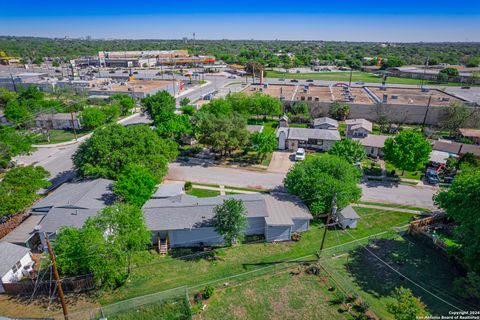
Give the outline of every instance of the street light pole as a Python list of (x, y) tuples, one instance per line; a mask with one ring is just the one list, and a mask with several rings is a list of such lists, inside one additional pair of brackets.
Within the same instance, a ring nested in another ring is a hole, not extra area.
[(426, 69), (429, 62), (429, 57), (427, 57), (425, 61), (424, 69), (421, 85), (421, 89), (423, 92), (424, 80), (425, 82)]

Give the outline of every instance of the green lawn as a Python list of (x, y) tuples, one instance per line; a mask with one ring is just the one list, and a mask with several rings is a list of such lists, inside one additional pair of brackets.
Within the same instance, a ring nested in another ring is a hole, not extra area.
[[(287, 73), (276, 71), (265, 71), (265, 77), (275, 78), (296, 79), (326, 80), (333, 81), (349, 82), (350, 72), (326, 72), (304, 73)], [(371, 73), (363, 72), (353, 72), (352, 77), (352, 83), (358, 82), (377, 83), (382, 83), (382, 77)], [(422, 81), (421, 79), (416, 79), (393, 77), (387, 77), (387, 84), (402, 84), (421, 85)], [(463, 86), (466, 84), (460, 83), (439, 83), (435, 81), (425, 81), (425, 84), (429, 85), (444, 86)]]
[(175, 300), (169, 301), (159, 303), (151, 304), (136, 308), (112, 316), (108, 315), (108, 319), (115, 320), (142, 320), (146, 319), (151, 320), (161, 320), (165, 319), (172, 320), (186, 320), (191, 319), (191, 315), (190, 308), (186, 299), (179, 299)]
[(374, 161), (367, 158), (362, 163), (362, 170), (363, 168), (365, 174), (369, 176), (381, 176), (382, 174), (380, 163)]
[[(75, 139), (75, 137), (73, 131), (69, 130), (59, 130), (53, 129), (51, 130), (50, 131), (50, 141), (47, 141), (47, 137), (43, 134), (39, 134), (34, 136), (34, 144), (52, 144), (65, 142), (70, 141)], [(77, 137), (80, 137), (92, 132), (91, 130), (77, 130)]]
[[(264, 243), (261, 239), (254, 243), (245, 244), (229, 248), (218, 247), (212, 251), (196, 251), (192, 249), (176, 249), (164, 258), (152, 251), (148, 254), (142, 254), (134, 259), (134, 266), (130, 277), (126, 284), (114, 291), (100, 293), (99, 300), (103, 305), (143, 295), (186, 285), (193, 291), (194, 287), (203, 288), (206, 283), (211, 283), (215, 286), (220, 286), (225, 282), (239, 281), (249, 279), (257, 275), (270, 273), (277, 268), (292, 265), (284, 261), (295, 259), (298, 261), (315, 259), (323, 230), (322, 224), (312, 223), (310, 230), (302, 235), (301, 242)], [(359, 222), (357, 229), (350, 231), (357, 238), (362, 238), (389, 230), (396, 226), (406, 225), (414, 215), (405, 213), (365, 208), (355, 208), (362, 218)], [(340, 246), (352, 241), (349, 235), (337, 230), (328, 233), (325, 248)], [(235, 279), (225, 279), (235, 275)], [(351, 248), (355, 243), (345, 246)]]
[(405, 171), (402, 175), (402, 170), (397, 168), (389, 162), (385, 162), (385, 168), (387, 171), (387, 173), (389, 176), (393, 169), (394, 171), (395, 169), (395, 175), (401, 178), (404, 178), (417, 180), (421, 180), (423, 176), (423, 171), (419, 170), (415, 171)]
[(352, 319), (348, 314), (338, 312), (336, 307), (331, 304), (333, 293), (328, 291), (328, 285), (317, 276), (304, 274), (291, 274), (287, 272), (271, 275), (242, 283), (236, 286), (221, 289), (216, 291), (212, 298), (208, 301), (206, 310), (203, 314), (203, 319), (222, 319), (226, 320), (241, 319), (261, 320), (266, 319)]
[[(465, 300), (454, 296), (452, 292), (454, 279), (460, 275), (450, 261), (436, 250), (419, 241), (408, 236), (399, 237), (379, 239), (368, 246), (369, 252), (360, 247), (346, 254), (324, 262), (324, 267), (331, 271), (334, 277), (342, 284), (353, 289), (368, 303), (375, 314), (383, 319), (394, 319), (386, 308), (387, 303), (392, 301), (392, 294), (395, 288), (401, 286), (411, 289), (414, 295), (420, 298), (426, 305), (429, 312), (433, 315), (444, 315), (455, 309), (435, 297), (431, 293), (452, 304), (464, 310), (472, 310), (465, 305)], [(384, 261), (417, 284), (427, 289), (430, 293), (425, 291), (404, 278), (381, 262), (373, 254)], [(478, 301), (473, 303), (478, 305)]]
[(187, 193), (187, 194), (198, 197), (202, 198), (207, 197), (214, 197), (220, 195), (220, 191), (204, 189), (194, 188), (193, 188), (185, 193)]
[(358, 201), (359, 204), (363, 204), (380, 206), (392, 208), (408, 209), (413, 210), (423, 211), (427, 211), (430, 209), (425, 208), (412, 206), (406, 205), (395, 204), (385, 203), (374, 202), (362, 201)]

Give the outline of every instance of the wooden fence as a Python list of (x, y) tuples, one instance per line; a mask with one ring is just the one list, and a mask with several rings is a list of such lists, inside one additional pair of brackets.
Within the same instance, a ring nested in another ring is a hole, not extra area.
[[(13, 283), (3, 283), (5, 293), (15, 295), (31, 295), (35, 293), (37, 295), (53, 295), (57, 290), (57, 285), (54, 279), (50, 280), (44, 281), (27, 280)], [(95, 282), (92, 275), (83, 276), (74, 278), (62, 279), (62, 288), (65, 293), (77, 293), (95, 289)]]

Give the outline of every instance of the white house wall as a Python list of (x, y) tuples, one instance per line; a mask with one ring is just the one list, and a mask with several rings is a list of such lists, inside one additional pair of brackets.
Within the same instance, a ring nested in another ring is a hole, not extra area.
[(291, 226), (266, 226), (265, 231), (265, 237), (267, 242), (280, 241), (287, 241), (291, 239)]
[(248, 225), (245, 231), (245, 235), (260, 235), (264, 234), (265, 224), (265, 219), (264, 217), (261, 217), (257, 218), (248, 218)]
[(185, 247), (200, 246), (201, 243), (206, 246), (216, 245), (224, 242), (223, 237), (216, 233), (213, 227), (206, 227), (202, 228), (187, 230), (174, 230), (169, 232), (169, 236), (170, 242), (171, 247)]
[[(31, 254), (29, 253), (28, 253), (20, 260), (21, 266), (15, 274), (11, 268), (6, 274), (2, 276), (1, 281), (1, 283), (9, 283), (16, 282), (22, 279), (23, 275), (22, 274), (23, 267), (32, 262)], [(3, 292), (3, 286), (0, 285), (0, 292)]]
[(308, 230), (309, 228), (309, 220), (307, 219), (294, 219), (293, 222), (294, 222), (294, 226), (292, 228), (292, 232), (303, 232)]

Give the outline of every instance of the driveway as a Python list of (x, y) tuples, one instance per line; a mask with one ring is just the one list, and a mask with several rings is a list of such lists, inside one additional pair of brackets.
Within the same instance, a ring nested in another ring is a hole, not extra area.
[(280, 173), (287, 173), (294, 163), (295, 162), (291, 160), (292, 156), (292, 153), (288, 151), (274, 151), (272, 155), (272, 158), (267, 170), (267, 171), (271, 172)]

